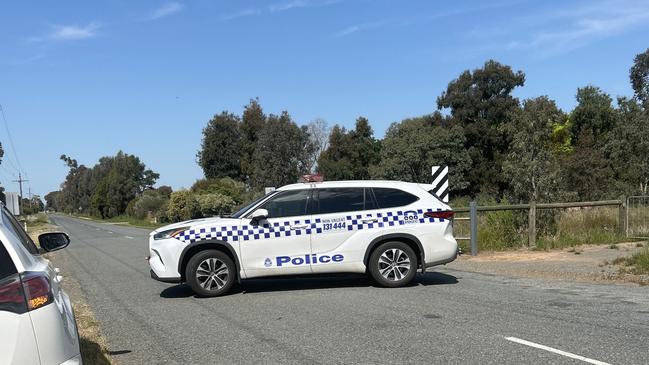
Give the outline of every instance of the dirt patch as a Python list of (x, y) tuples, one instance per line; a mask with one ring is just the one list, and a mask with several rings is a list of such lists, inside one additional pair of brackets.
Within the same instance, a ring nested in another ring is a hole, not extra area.
[(539, 277), (553, 279), (577, 281), (598, 281), (631, 282), (643, 285), (649, 284), (649, 275), (632, 275), (612, 262), (620, 262), (619, 257), (629, 257), (638, 252), (645, 246), (646, 242), (630, 242), (610, 245), (584, 245), (560, 250), (546, 251), (539, 251), (523, 249), (514, 251), (500, 252), (484, 252), (475, 257), (464, 255), (448, 266), (456, 269), (514, 276), (527, 277)]

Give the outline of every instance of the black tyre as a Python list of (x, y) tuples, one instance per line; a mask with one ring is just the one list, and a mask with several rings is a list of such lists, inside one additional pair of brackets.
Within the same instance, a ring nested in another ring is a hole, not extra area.
[(228, 255), (221, 251), (215, 250), (206, 250), (198, 253), (191, 257), (187, 265), (185, 272), (186, 281), (196, 294), (203, 297), (214, 297), (222, 295), (226, 293), (230, 290), (236, 279), (236, 267), (232, 260)]
[(368, 261), (369, 272), (373, 279), (379, 284), (386, 287), (399, 287), (407, 285), (414, 279), (418, 265), (417, 262), (417, 256), (410, 246), (402, 242), (395, 241), (393, 242), (387, 242), (382, 244), (373, 251)]

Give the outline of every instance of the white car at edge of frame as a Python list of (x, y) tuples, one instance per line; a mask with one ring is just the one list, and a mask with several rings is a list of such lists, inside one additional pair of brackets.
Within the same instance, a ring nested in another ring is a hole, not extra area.
[(452, 231), (453, 210), (432, 194), (433, 185), (391, 181), (337, 181), (335, 182), (301, 183), (284, 186), (249, 204), (229, 217), (197, 219), (169, 225), (153, 231), (149, 239), (150, 253), (148, 259), (152, 278), (163, 282), (176, 283), (186, 282), (198, 296), (218, 296), (227, 293), (235, 282), (247, 279), (272, 276), (337, 273), (368, 273), (379, 285), (387, 287), (400, 287), (412, 282), (418, 270), (424, 273), (428, 267), (445, 264), (454, 260), (458, 253), (458, 246)]
[(44, 233), (39, 236), (40, 249), (36, 246), (13, 215), (0, 202), (0, 329), (0, 364), (30, 365), (47, 364), (78, 365), (82, 363), (80, 352), (78, 331), (71, 303), (68, 296), (61, 287), (62, 278), (48, 260), (40, 254), (61, 249), (69, 245), (70, 240), (67, 234), (60, 232)]

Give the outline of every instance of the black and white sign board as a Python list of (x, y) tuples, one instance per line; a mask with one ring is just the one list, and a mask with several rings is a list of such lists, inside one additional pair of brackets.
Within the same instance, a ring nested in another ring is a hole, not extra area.
[(432, 176), (433, 194), (445, 203), (449, 203), (449, 191), (448, 170), (448, 166), (432, 166)]

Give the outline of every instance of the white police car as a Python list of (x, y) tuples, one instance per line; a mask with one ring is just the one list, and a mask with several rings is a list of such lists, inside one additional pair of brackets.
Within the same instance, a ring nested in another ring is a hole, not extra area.
[(236, 281), (251, 278), (282, 275), (336, 273), (369, 273), (378, 284), (389, 287), (398, 287), (408, 284), (419, 270), (453, 261), (457, 257), (458, 247), (452, 233), (453, 211), (431, 193), (433, 186), (429, 185), (394, 181), (341, 181), (337, 182), (301, 183), (285, 186), (251, 203), (229, 217), (192, 220), (166, 226), (151, 233), (149, 262), (153, 279), (165, 282), (187, 282), (199, 296), (217, 296), (226, 293)]

